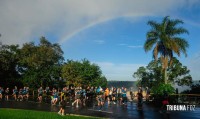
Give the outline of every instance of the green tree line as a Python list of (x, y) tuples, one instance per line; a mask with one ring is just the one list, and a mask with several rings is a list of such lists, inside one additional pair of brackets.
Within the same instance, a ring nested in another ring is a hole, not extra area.
[(65, 62), (63, 55), (64, 53), (61, 48), (59, 44), (49, 42), (45, 37), (41, 37), (39, 43), (35, 44), (34, 42), (24, 43), (21, 48), (19, 45), (2, 45), (0, 51), (0, 74), (1, 80), (0, 86), (14, 87), (15, 85), (20, 86), (28, 86), (31, 88), (37, 88), (41, 86), (46, 87), (44, 86), (49, 86), (53, 87), (57, 86), (61, 87), (65, 85), (70, 85), (81, 86), (85, 85), (94, 86), (101, 86), (105, 87), (107, 85), (107, 81), (106, 77), (102, 75), (102, 72), (99, 66), (95, 64), (92, 64), (89, 60), (85, 59), (81, 61), (68, 60)]

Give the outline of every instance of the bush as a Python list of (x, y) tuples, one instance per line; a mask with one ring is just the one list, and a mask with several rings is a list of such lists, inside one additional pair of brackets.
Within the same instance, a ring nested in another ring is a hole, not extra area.
[(161, 85), (153, 86), (151, 91), (152, 91), (153, 94), (158, 95), (163, 95), (164, 91), (165, 91), (169, 94), (171, 94), (175, 92), (175, 89), (170, 85), (172, 84), (159, 84)]

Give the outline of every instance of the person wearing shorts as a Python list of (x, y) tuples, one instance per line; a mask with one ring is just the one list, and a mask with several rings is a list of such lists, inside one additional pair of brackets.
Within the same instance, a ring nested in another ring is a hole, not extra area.
[(117, 98), (119, 102), (120, 106), (122, 103), (122, 90), (123, 89), (119, 88), (117, 90)]
[(126, 92), (127, 94), (127, 89), (125, 87), (122, 91), (122, 103), (123, 105), (127, 105), (127, 97)]
[(41, 104), (42, 100), (43, 90), (41, 86), (38, 90), (38, 99)]
[(56, 89), (55, 89), (53, 93), (53, 96), (52, 105), (56, 105), (56, 104), (58, 100), (58, 93)]
[(3, 91), (4, 91), (2, 87), (0, 87), (0, 100), (2, 100), (3, 96)]
[(105, 97), (105, 101), (109, 102), (107, 103), (110, 104), (109, 95), (109, 89), (107, 87), (104, 93)]
[(113, 88), (112, 97), (113, 104), (117, 104), (116, 103), (117, 90), (116, 88)]
[(59, 114), (63, 116), (65, 115), (65, 112), (66, 102), (63, 98), (63, 100), (61, 100), (60, 105), (60, 109), (58, 113)]
[(23, 89), (21, 87), (19, 90), (18, 101), (23, 101)]
[(101, 111), (104, 104), (104, 99), (103, 95), (104, 95), (103, 91), (99, 92), (97, 95), (97, 99), (99, 110), (100, 111)]
[(16, 85), (15, 88), (13, 90), (13, 96), (16, 101), (17, 99), (18, 93), (18, 89)]
[(81, 95), (81, 89), (83, 88), (79, 87), (75, 89), (75, 100), (72, 104), (72, 107), (76, 102), (76, 106), (78, 109), (79, 105), (77, 104), (81, 103), (81, 99), (80, 101)]
[(9, 98), (9, 88), (6, 88), (5, 93), (5, 100), (7, 100), (8, 102)]

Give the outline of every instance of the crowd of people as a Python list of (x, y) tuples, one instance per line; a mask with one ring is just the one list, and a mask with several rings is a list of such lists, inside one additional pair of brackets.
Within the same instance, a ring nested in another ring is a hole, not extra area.
[(10, 95), (11, 93), (11, 95), (14, 99), (15, 100), (17, 101), (28, 100), (29, 96), (29, 87), (26, 87), (18, 89), (16, 85), (14, 88), (15, 89), (9, 90), (11, 89), (7, 88), (4, 90), (1, 86), (0, 89), (0, 99), (1, 101), (3, 97), (3, 93), (5, 96), (5, 100), (7, 100), (8, 102)]
[[(85, 88), (79, 87), (72, 87), (74, 86), (68, 87), (67, 86), (60, 89), (53, 88), (52, 91), (49, 87), (43, 88), (44, 87), (39, 87), (37, 91), (37, 101), (40, 103), (44, 102), (48, 102), (48, 100), (53, 105), (59, 104), (61, 106), (59, 111), (58, 113), (62, 115), (64, 115), (66, 105), (68, 104), (72, 106), (74, 106), (78, 108), (80, 106), (93, 106), (95, 105), (99, 107), (99, 110), (101, 110), (107, 102), (107, 105), (113, 105), (117, 104), (126, 106), (128, 101), (127, 94), (127, 88), (123, 87), (119, 88), (114, 87), (108, 88), (104, 88), (104, 90), (101, 86), (95, 87), (89, 87), (89, 86)], [(29, 98), (29, 87), (26, 87), (18, 89), (16, 85), (11, 91), (8, 87), (4, 90), (1, 86), (0, 89), (0, 100), (2, 100), (4, 93), (5, 99), (5, 100), (9, 100), (9, 94), (12, 94), (13, 99), (17, 101), (28, 100)], [(129, 100), (134, 100), (136, 97), (138, 101), (137, 106), (138, 104), (138, 109), (142, 109), (143, 98), (143, 92), (141, 87), (139, 87), (137, 93), (138, 94), (133, 93), (133, 90), (129, 90), (130, 94), (129, 93), (130, 97)], [(148, 88), (147, 87), (146, 94), (146, 99), (148, 102), (149, 98), (150, 92)]]

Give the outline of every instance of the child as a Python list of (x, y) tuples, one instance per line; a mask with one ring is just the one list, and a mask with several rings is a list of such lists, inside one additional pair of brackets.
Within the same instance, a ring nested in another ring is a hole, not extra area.
[(61, 104), (60, 109), (58, 113), (59, 114), (63, 116), (65, 115), (65, 108), (66, 104), (64, 98), (62, 101), (61, 99), (60, 106)]

